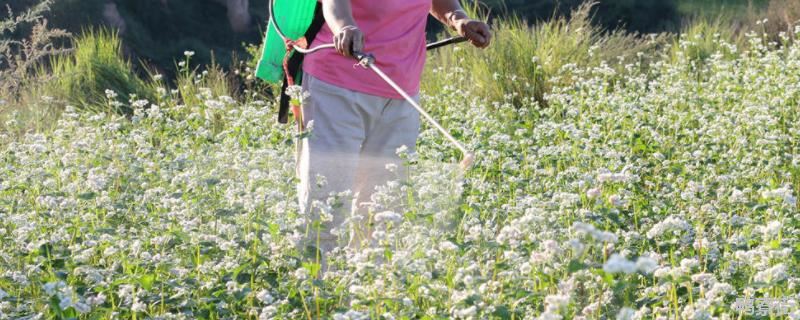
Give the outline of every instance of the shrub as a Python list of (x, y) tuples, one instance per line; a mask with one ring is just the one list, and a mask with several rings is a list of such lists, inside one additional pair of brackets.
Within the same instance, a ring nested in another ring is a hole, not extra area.
[[(48, 78), (38, 78), (33, 75), (36, 66), (48, 57), (65, 53), (69, 50), (58, 44), (59, 40), (69, 38), (71, 34), (59, 29), (51, 29), (43, 15), (50, 10), (51, 0), (43, 1), (28, 1), (24, 3), (8, 3), (9, 17), (0, 20), (0, 41), (0, 133), (5, 137), (9, 134), (13, 137), (18, 136), (31, 129), (38, 130), (53, 123), (54, 112), (47, 100), (32, 94), (30, 88), (35, 87), (42, 83), (47, 82)], [(16, 14), (13, 8), (22, 13)]]
[(70, 37), (69, 33), (59, 29), (48, 29), (48, 22), (42, 15), (49, 10), (52, 0), (45, 0), (31, 6), (23, 13), (15, 16), (12, 11), (7, 19), (0, 21), (0, 33), (3, 37), (0, 41), (0, 80), (0, 94), (7, 99), (15, 99), (17, 92), (23, 81), (29, 79), (31, 71), (36, 64), (40, 62), (43, 58), (65, 52), (65, 49), (54, 45), (56, 39)]

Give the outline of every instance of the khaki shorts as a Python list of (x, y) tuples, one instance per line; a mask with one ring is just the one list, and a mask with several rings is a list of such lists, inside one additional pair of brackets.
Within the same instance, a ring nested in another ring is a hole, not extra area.
[[(300, 208), (306, 220), (306, 241), (325, 252), (331, 250), (339, 244), (337, 240), (348, 241), (351, 247), (362, 244), (372, 233), (366, 222), (371, 218), (367, 204), (374, 189), (390, 180), (404, 179), (403, 163), (396, 150), (404, 146), (410, 152), (414, 151), (420, 128), (420, 116), (417, 110), (405, 100), (384, 98), (348, 90), (306, 74), (303, 78), (303, 90), (311, 94), (302, 107), (304, 125), (306, 132), (298, 142), (297, 155), (298, 192)], [(387, 170), (388, 163), (399, 169)], [(419, 95), (413, 98), (419, 102)]]

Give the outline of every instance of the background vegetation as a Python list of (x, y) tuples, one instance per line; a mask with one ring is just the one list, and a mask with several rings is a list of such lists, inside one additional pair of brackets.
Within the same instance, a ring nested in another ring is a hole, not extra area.
[[(0, 86), (4, 117), (12, 116), (36, 131), (53, 123), (47, 120), (67, 104), (93, 109), (110, 107), (100, 102), (105, 99), (104, 89), (112, 89), (121, 96), (123, 105), (111, 106), (118, 112), (129, 113), (134, 100), (158, 97), (160, 93), (154, 91), (164, 82), (176, 86), (191, 87), (197, 72), (211, 72), (215, 82), (208, 85), (233, 97), (259, 98), (272, 91), (250, 77), (265, 21), (265, 1), (246, 1), (253, 23), (235, 33), (221, 1), (159, 0), (124, 1), (90, 0), (11, 0), (7, 3), (11, 15), (3, 21), (0, 67), (4, 80)], [(643, 66), (661, 59), (677, 59), (674, 52), (680, 43), (679, 33), (696, 40), (687, 51), (696, 60), (706, 59), (719, 49), (718, 38), (744, 45), (747, 31), (765, 32), (779, 42), (781, 31), (792, 36), (791, 27), (800, 15), (800, 4), (793, 0), (715, 1), (607, 1), (595, 3), (540, 1), (490, 0), (470, 7), (474, 14), (492, 21), (500, 43), (485, 51), (446, 49), (431, 55), (423, 87), (428, 93), (442, 90), (445, 85), (455, 85), (496, 100), (531, 98), (544, 107), (549, 89), (572, 80), (558, 76), (564, 66), (605, 66), (618, 70), (638, 61)], [(459, 78), (443, 70), (461, 70), (467, 74)], [(444, 37), (433, 28), (431, 38)], [(107, 13), (110, 5), (119, 16)], [(640, 33), (658, 30), (666, 31), (658, 34)], [(184, 53), (192, 53), (190, 59), (183, 60)], [(75, 54), (60, 55), (74, 50)]]
[[(54, 0), (53, 9), (45, 16), (53, 27), (76, 33), (89, 26), (104, 25), (120, 29), (126, 55), (142, 61), (172, 77), (177, 69), (174, 62), (185, 50), (196, 51), (195, 63), (201, 65), (210, 63), (214, 52), (214, 59), (223, 66), (232, 63), (236, 54), (243, 55), (242, 43), (259, 43), (266, 24), (266, 0), (247, 0), (251, 22), (245, 29), (234, 32), (229, 24), (226, 8), (221, 0)], [(737, 12), (750, 3), (744, 0), (667, 1), (657, 0), (602, 0), (592, 11), (594, 23), (606, 29), (622, 29), (646, 33), (680, 30), (681, 17), (699, 12), (718, 12), (722, 8)], [(554, 14), (567, 15), (581, 4), (583, 0), (487, 0), (482, 2), (484, 8), (491, 12), (491, 18), (518, 16), (530, 22), (550, 19)], [(4, 3), (17, 13), (35, 4), (37, 0), (9, 0)], [(433, 20), (430, 24), (431, 38), (442, 29)], [(766, 6), (766, 0), (753, 0), (753, 7)]]

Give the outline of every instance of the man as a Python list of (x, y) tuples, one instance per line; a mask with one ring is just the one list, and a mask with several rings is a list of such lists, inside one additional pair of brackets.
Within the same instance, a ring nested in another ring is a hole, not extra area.
[(369, 211), (366, 206), (375, 187), (397, 175), (386, 168), (388, 163), (403, 168), (396, 151), (403, 146), (413, 153), (419, 131), (420, 123), (419, 113), (385, 82), (370, 70), (355, 66), (354, 52), (373, 53), (377, 65), (418, 101), (421, 75), (424, 67), (426, 51), (425, 27), (428, 13), (467, 38), (475, 47), (486, 48), (491, 40), (491, 33), (487, 24), (469, 18), (457, 0), (321, 0), (323, 13), (326, 22), (310, 46), (333, 43), (337, 51), (325, 50), (305, 56), (303, 88), (309, 95), (302, 107), (303, 127), (311, 129), (299, 143), (297, 168), (300, 181), (298, 190), (301, 212), (306, 214), (307, 224), (305, 245), (316, 247), (324, 254), (337, 246), (337, 235), (344, 234), (348, 227), (341, 225), (347, 220), (351, 232), (350, 247), (358, 247), (370, 239), (370, 229), (366, 227)]

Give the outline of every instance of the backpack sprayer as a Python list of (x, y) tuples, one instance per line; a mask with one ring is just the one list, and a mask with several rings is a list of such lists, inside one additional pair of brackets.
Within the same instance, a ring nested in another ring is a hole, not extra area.
[[(308, 47), (321, 26), (321, 16), (316, 0), (291, 0), (291, 7), (285, 5), (276, 8), (276, 0), (271, 0), (269, 4), (269, 27), (265, 43), (264, 56), (260, 62), (257, 72), (257, 77), (270, 81), (275, 81), (283, 72), (284, 80), (284, 92), (286, 87), (295, 85), (294, 77), (297, 70), (291, 70), (294, 63), (294, 69), (298, 69), (300, 62), (292, 61), (294, 51), (304, 55), (312, 54), (321, 50), (336, 48), (331, 44), (326, 44), (315, 47)], [(471, 166), (474, 160), (474, 155), (461, 143), (456, 139), (399, 86), (376, 65), (374, 56), (367, 53), (355, 52), (354, 56), (358, 65), (373, 71), (409, 103), (454, 146), (462, 153), (463, 158), (460, 164), (462, 169), (466, 170)], [(278, 36), (282, 42), (285, 52), (282, 64), (282, 69), (277, 69), (277, 61), (264, 61), (270, 51), (277, 52), (281, 44), (274, 40), (274, 36)], [(277, 23), (276, 10), (283, 10), (291, 19), (286, 31), (292, 33), (296, 40), (292, 40)], [(427, 51), (466, 41), (465, 37), (454, 37), (427, 45)], [(296, 116), (300, 113), (299, 107), (294, 105), (292, 109)], [(284, 116), (279, 115), (279, 119), (285, 119)]]

